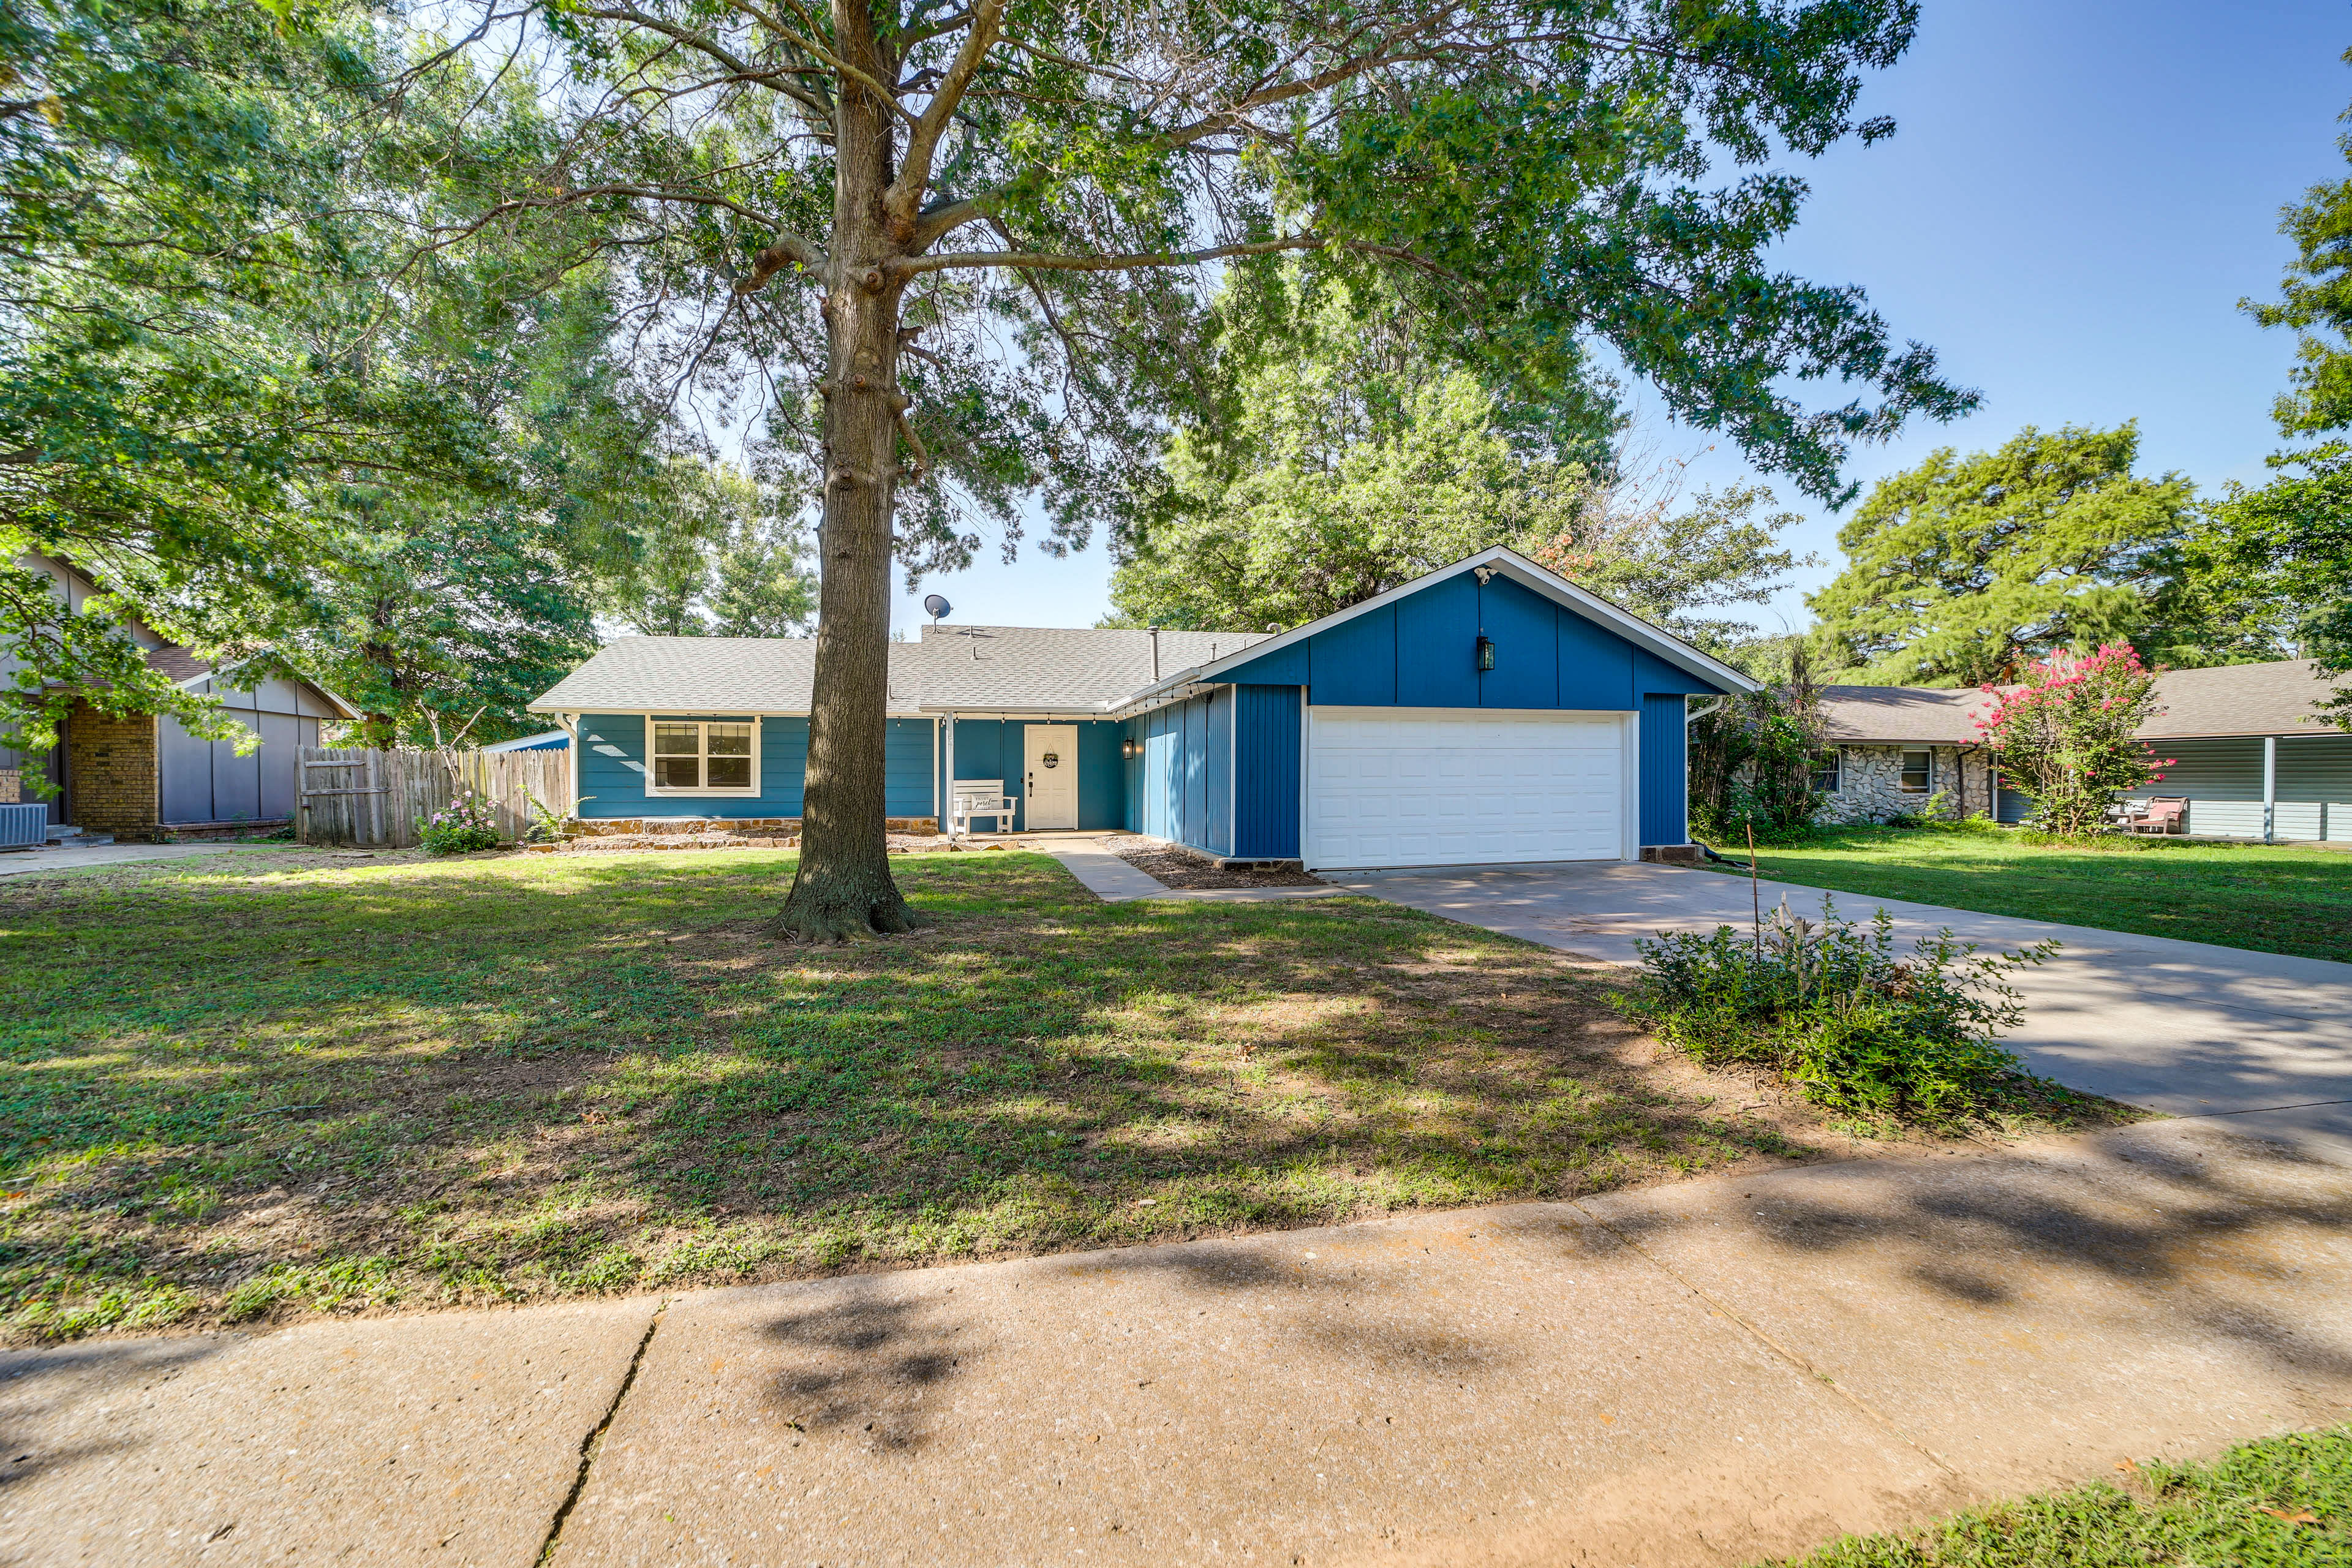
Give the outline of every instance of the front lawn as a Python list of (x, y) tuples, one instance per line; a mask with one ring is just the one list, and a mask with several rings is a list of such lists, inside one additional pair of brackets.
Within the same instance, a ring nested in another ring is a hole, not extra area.
[(285, 1313), (668, 1288), (1327, 1222), (1405, 1207), (1582, 1193), (1713, 1169), (1883, 1150), (1746, 1074), (1706, 1075), (1618, 1022), (1603, 1003), (1617, 976), (1517, 941), (1370, 900), (1102, 905), (1042, 856), (910, 856), (896, 862), (913, 903), (935, 921), (910, 938), (822, 950), (780, 944), (761, 933), (794, 863), (785, 851), (358, 859), (256, 852), (0, 882), (0, 1328), (17, 1339)]
[[(1979, 911), (2338, 961), (2352, 961), (2352, 852), (2151, 838), (2109, 849), (2032, 844), (2011, 831), (1853, 827), (1823, 830), (1801, 847), (1759, 847), (1757, 862), (1766, 878), (1818, 888)], [(1745, 845), (1723, 852), (1745, 858)]]

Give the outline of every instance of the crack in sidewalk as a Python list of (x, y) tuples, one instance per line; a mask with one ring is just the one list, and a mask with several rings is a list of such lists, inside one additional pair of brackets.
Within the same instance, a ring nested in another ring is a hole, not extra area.
[(1767, 1351), (1803, 1374), (1827, 1386), (1871, 1424), (1920, 1456), (1937, 1470), (1956, 1481), (1965, 1479), (1958, 1468), (1903, 1429), (1899, 1425), (1803, 1354), (1780, 1342), (1730, 1305), (1645, 1249), (1637, 1240), (1573, 1198), (1570, 1204), (1644, 1261), (1688, 1290), (1763, 1346)]
[(571, 1488), (554, 1513), (534, 1562), (538, 1568), (546, 1568), (554, 1559), (566, 1521), (583, 1493), (603, 1440), (632, 1388), (671, 1299), (665, 1298), (653, 1312), (624, 1377), (600, 1422), (582, 1439), (578, 1468)]

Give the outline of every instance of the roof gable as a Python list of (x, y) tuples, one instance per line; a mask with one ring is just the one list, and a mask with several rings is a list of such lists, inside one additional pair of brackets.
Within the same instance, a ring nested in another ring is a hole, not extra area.
[[(1697, 691), (1754, 690), (1759, 685), (1752, 678), (1507, 548), (1496, 546), (1355, 605), (1255, 644), (1247, 649), (1169, 676), (1133, 699), (1139, 703), (1182, 686), (1205, 683), (1307, 684), (1315, 660), (1309, 646), (1327, 642), (1334, 652), (1379, 641), (1386, 624), (1402, 647), (1430, 611), (1448, 596), (1502, 581), (1569, 614), (1554, 623), (1562, 641), (1571, 638), (1591, 657), (1609, 657), (1612, 644), (1631, 650), (1641, 670), (1628, 667), (1628, 678)], [(1403, 694), (1434, 679), (1441, 689), (1452, 689), (1444, 672), (1408, 669), (1400, 657), (1398, 684), (1383, 698), (1379, 672), (1351, 671), (1340, 677), (1332, 695), (1317, 692), (1319, 703), (1432, 702), (1432, 697)], [(1520, 614), (1520, 630), (1530, 638), (1542, 636), (1534, 620)], [(1558, 656), (1563, 681), (1568, 679), (1566, 650)], [(1577, 705), (1564, 689), (1554, 700), (1560, 705)], [(1328, 661), (1335, 670), (1348, 663), (1343, 655)], [(1436, 697), (1433, 705), (1454, 705), (1454, 700)]]

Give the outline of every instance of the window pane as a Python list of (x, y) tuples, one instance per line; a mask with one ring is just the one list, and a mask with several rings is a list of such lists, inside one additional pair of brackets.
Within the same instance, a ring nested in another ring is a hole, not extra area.
[(1822, 752), (1815, 757), (1812, 787), (1817, 794), (1836, 794), (1841, 788), (1840, 766), (1841, 752), (1834, 748)]
[(1929, 751), (1906, 751), (1903, 754), (1901, 788), (1906, 792), (1926, 794), (1931, 789), (1932, 754)]
[(708, 788), (749, 788), (751, 784), (751, 761), (749, 755), (729, 756), (714, 754), (708, 761)]
[(676, 755), (691, 757), (699, 753), (699, 726), (693, 723), (658, 723), (655, 725), (654, 752), (656, 756)]
[(748, 757), (751, 753), (751, 725), (747, 724), (713, 723), (707, 726), (709, 754), (713, 757), (734, 756)]
[(700, 787), (700, 760), (694, 756), (673, 757), (657, 755), (654, 761), (656, 788), (688, 789)]

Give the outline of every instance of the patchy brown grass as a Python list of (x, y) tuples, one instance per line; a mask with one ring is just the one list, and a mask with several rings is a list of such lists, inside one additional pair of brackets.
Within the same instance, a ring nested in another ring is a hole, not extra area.
[(1418, 1206), (1549, 1196), (1887, 1149), (1754, 1077), (1704, 1072), (1622, 1024), (1608, 1005), (1619, 973), (1370, 900), (1102, 905), (1043, 856), (936, 854), (893, 862), (926, 926), (908, 938), (825, 950), (776, 944), (758, 931), (793, 868), (789, 853), (736, 852), (335, 860), (257, 852), (0, 883), (0, 1320), (13, 1338), (782, 1278), (1324, 1223)]

